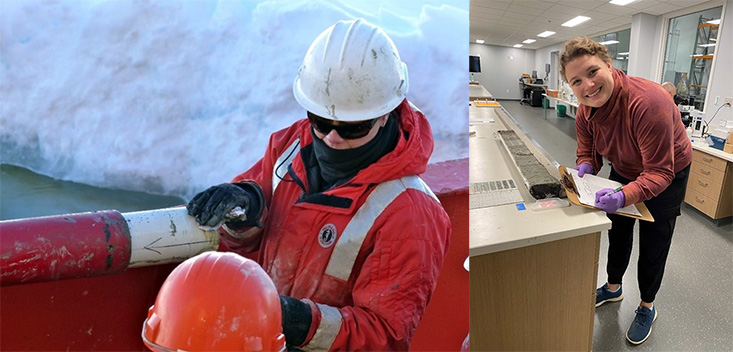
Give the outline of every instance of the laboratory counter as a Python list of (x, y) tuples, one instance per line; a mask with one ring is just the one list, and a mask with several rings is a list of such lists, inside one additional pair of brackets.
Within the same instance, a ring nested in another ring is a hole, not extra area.
[(733, 154), (710, 147), (702, 138), (692, 138), (693, 158), (685, 195), (685, 203), (711, 218), (716, 225), (728, 222), (733, 214), (733, 175)]
[(470, 298), (471, 306), (470, 325), (472, 350), (592, 350), (592, 344), (596, 286), (601, 232), (610, 228), (610, 222), (604, 212), (573, 205), (536, 211), (531, 209), (536, 202), (524, 184), (524, 180), (504, 147), (497, 130), (513, 130), (552, 176), (559, 179), (558, 165), (546, 152), (529, 137), (503, 108), (490, 109), (471, 105), (469, 109), (469, 177), (470, 189), (478, 184), (507, 181), (517, 187), (517, 201), (506, 204), (483, 206), (471, 200), (469, 214)]
[(469, 84), (469, 101), (478, 100), (493, 100), (493, 96), (483, 85), (479, 84)]

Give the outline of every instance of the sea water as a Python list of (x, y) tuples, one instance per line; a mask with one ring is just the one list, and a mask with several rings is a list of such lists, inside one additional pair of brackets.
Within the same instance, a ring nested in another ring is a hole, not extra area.
[(0, 164), (0, 220), (5, 220), (75, 213), (113, 209), (122, 212), (127, 212), (157, 209), (181, 205), (185, 204), (184, 200), (178, 197), (149, 194), (142, 192), (103, 188), (67, 181), (56, 180), (49, 177), (37, 174), (25, 168), (4, 164)]

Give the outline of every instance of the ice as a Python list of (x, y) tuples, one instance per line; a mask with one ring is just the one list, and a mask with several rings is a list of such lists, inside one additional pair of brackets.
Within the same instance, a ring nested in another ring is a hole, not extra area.
[(430, 162), (467, 157), (467, 104), (468, 0), (445, 3), (441, 1), (198, 1), (4, 1), (0, 2), (0, 162), (21, 166), (55, 178), (98, 186), (188, 197), (213, 184), (225, 182), (254, 163), (263, 153), (270, 134), (305, 116), (292, 95), (292, 83), (303, 56), (314, 37), (337, 20), (362, 17), (382, 27), (393, 38), (411, 74), (409, 98), (430, 118), (436, 140), (436, 150)]

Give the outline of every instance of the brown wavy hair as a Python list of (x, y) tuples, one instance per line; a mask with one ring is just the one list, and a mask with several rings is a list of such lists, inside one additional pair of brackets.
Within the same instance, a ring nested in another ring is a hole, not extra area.
[(567, 82), (567, 78), (565, 76), (565, 67), (568, 63), (576, 58), (587, 54), (596, 56), (606, 63), (611, 63), (611, 58), (609, 55), (606, 47), (585, 36), (581, 36), (569, 40), (564, 43), (562, 53), (560, 57), (560, 74), (564, 81)]

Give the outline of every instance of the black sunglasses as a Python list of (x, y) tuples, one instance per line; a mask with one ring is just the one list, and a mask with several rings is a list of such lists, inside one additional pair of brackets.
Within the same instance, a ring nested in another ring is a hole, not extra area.
[(329, 134), (331, 130), (335, 130), (341, 138), (348, 139), (356, 139), (361, 138), (367, 135), (376, 123), (379, 118), (356, 122), (344, 122), (338, 125), (334, 125), (331, 120), (326, 119), (311, 113), (312, 112), (307, 112), (308, 118), (313, 128), (320, 133), (325, 135)]

